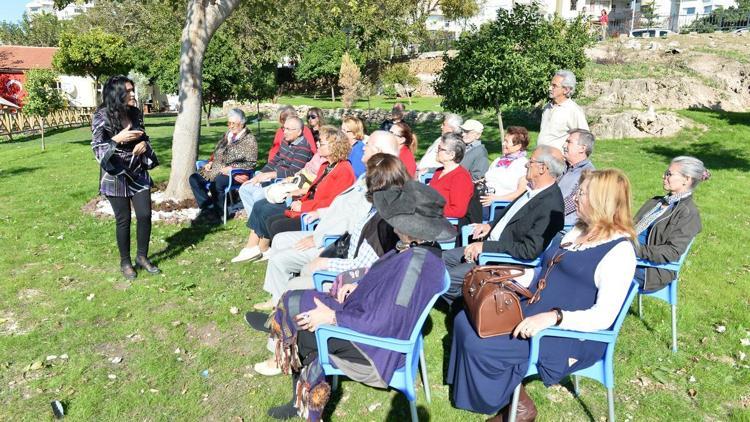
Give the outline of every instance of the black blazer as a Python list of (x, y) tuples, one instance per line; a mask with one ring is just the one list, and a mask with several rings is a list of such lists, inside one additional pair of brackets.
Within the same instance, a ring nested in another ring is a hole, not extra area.
[[(535, 196), (520, 210), (513, 216), (501, 234), (498, 241), (485, 240), (483, 244), (483, 252), (496, 252), (507, 253), (515, 258), (526, 259), (534, 259), (540, 256), (558, 232), (564, 228), (564, 202), (560, 188), (555, 183)], [(492, 230), (517, 200), (517, 198), (497, 215), (491, 225)]]

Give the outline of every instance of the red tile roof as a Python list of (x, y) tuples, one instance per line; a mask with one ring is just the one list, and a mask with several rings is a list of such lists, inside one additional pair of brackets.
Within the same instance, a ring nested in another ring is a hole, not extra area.
[(35, 47), (7, 45), (2, 45), (0, 48), (0, 69), (5, 70), (26, 70), (38, 68), (47, 69), (52, 68), (52, 59), (55, 53), (59, 49), (56, 47)]

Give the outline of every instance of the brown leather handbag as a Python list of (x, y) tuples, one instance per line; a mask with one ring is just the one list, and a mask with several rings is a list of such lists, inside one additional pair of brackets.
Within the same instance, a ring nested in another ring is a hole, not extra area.
[(530, 303), (535, 303), (539, 298), (540, 289), (534, 294), (524, 287), (517, 284), (512, 280), (524, 274), (524, 267), (508, 265), (487, 265), (475, 267), (465, 275), (463, 283), (463, 296), (467, 315), (480, 338), (484, 338), (510, 334), (523, 318), (519, 295), (528, 298)]

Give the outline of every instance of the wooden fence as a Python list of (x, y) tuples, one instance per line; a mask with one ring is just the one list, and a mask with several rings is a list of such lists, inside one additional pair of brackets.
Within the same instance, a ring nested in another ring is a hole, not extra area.
[(52, 113), (45, 118), (41, 118), (34, 116), (25, 115), (22, 111), (16, 112), (12, 112), (8, 110), (0, 110), (0, 136), (4, 136), (10, 141), (14, 135), (33, 133), (41, 131), (41, 123), (44, 122), (44, 127), (45, 131), (59, 128), (72, 127), (78, 127), (91, 124), (91, 117), (95, 109), (92, 107), (85, 107), (83, 108), (68, 108)]

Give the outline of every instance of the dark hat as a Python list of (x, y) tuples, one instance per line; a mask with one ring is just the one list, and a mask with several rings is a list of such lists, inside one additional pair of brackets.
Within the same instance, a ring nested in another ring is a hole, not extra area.
[(455, 230), (445, 217), (443, 211), (446, 200), (433, 188), (418, 182), (410, 180), (402, 187), (392, 187), (386, 190), (378, 191), (373, 194), (373, 203), (381, 217), (399, 232), (420, 240), (431, 241), (441, 241), (453, 239), (456, 235)]

